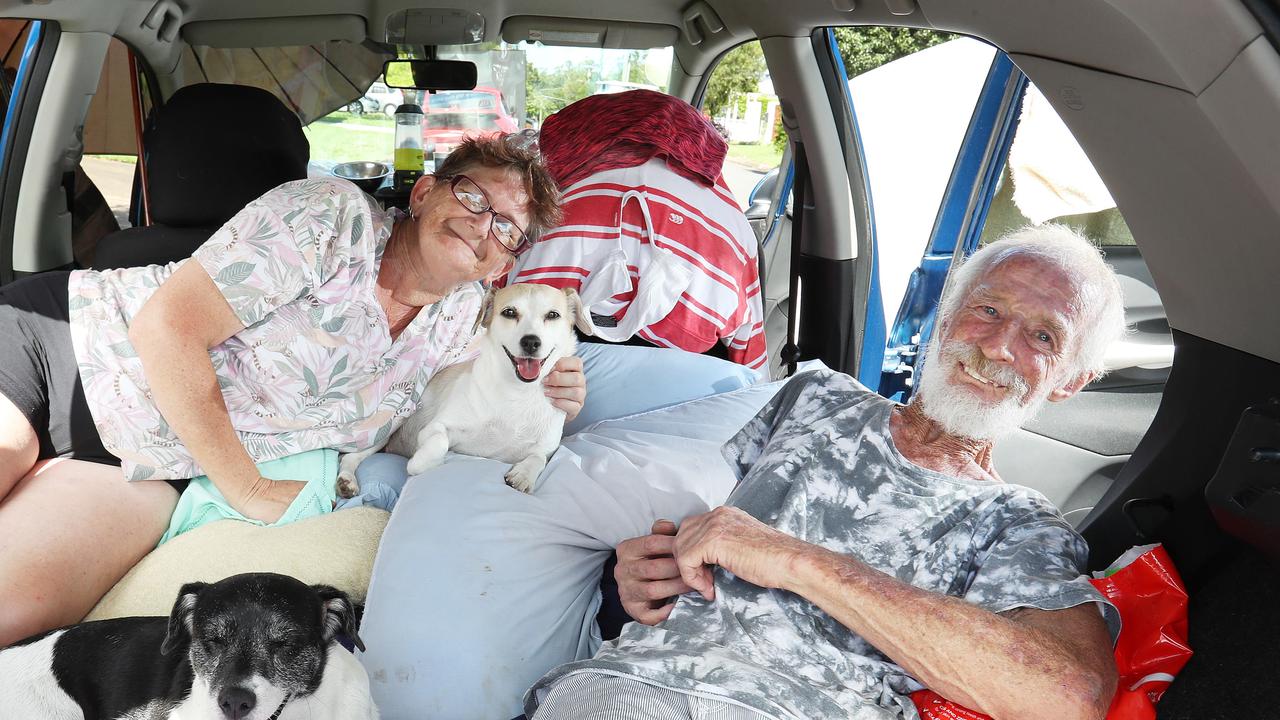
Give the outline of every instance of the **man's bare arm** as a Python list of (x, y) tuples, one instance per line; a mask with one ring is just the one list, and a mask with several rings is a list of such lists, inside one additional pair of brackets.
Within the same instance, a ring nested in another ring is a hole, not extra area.
[(778, 532), (737, 509), (724, 507), (684, 521), (677, 537), (675, 556), (686, 582), (705, 596), (715, 597), (709, 565), (718, 565), (753, 584), (790, 591), (806, 598), (881, 651), (926, 686), (953, 701), (1001, 720), (1033, 717), (1045, 720), (1096, 720), (1104, 717), (1114, 692), (1116, 676), (1108, 635), (1097, 608), (1091, 604), (1060, 611), (1021, 610), (1000, 616), (959, 599), (921, 590), (855, 560)]

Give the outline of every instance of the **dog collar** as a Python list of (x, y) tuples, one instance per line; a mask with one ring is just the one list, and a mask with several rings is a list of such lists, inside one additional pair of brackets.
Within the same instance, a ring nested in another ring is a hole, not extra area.
[(292, 696), (291, 694), (287, 694), (282, 701), (277, 709), (267, 720), (278, 720), (286, 704), (291, 700)]

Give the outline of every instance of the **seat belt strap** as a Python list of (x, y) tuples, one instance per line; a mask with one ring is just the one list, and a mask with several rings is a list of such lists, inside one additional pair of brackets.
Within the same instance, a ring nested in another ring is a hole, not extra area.
[(790, 282), (788, 300), (788, 339), (781, 351), (782, 360), (786, 363), (787, 377), (794, 376), (801, 352), (798, 335), (800, 299), (800, 278), (799, 274), (801, 255), (802, 230), (808, 177), (808, 171), (805, 150), (802, 142), (795, 141), (793, 159), (795, 170), (793, 186), (793, 203), (790, 257)]

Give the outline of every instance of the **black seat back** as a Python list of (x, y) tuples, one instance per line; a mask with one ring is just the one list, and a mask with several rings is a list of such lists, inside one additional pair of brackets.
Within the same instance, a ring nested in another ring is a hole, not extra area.
[(152, 226), (126, 229), (102, 238), (94, 255), (94, 268), (104, 269), (166, 263), (184, 259), (246, 204), (281, 183), (306, 177), (310, 148), (297, 116), (271, 93), (255, 87), (207, 83), (183, 87), (153, 113), (143, 136)]

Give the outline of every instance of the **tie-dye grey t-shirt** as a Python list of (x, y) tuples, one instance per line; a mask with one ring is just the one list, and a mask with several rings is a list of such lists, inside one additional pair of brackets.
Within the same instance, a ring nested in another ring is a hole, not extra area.
[[(913, 586), (957, 597), (997, 613), (1024, 606), (1055, 611), (1094, 601), (1102, 604), (1114, 637), (1118, 630), (1118, 615), (1083, 577), (1087, 546), (1044, 496), (1026, 487), (956, 478), (915, 466), (899, 453), (890, 438), (889, 419), (893, 403), (863, 388), (847, 375), (824, 371), (797, 376), (724, 447), (725, 456), (742, 480), (727, 501), (782, 532), (858, 559)], [(629, 676), (679, 691), (718, 698), (780, 718), (853, 718), (859, 720), (918, 717), (908, 695), (923, 687), (896, 664), (806, 599), (787, 591), (763, 589), (717, 567), (714, 574), (716, 600), (708, 602), (695, 592), (681, 596), (668, 619), (656, 627), (629, 623), (617, 640), (605, 644), (593, 659), (561, 666), (549, 673), (525, 696), (529, 716), (550, 684), (569, 673), (585, 671)]]

